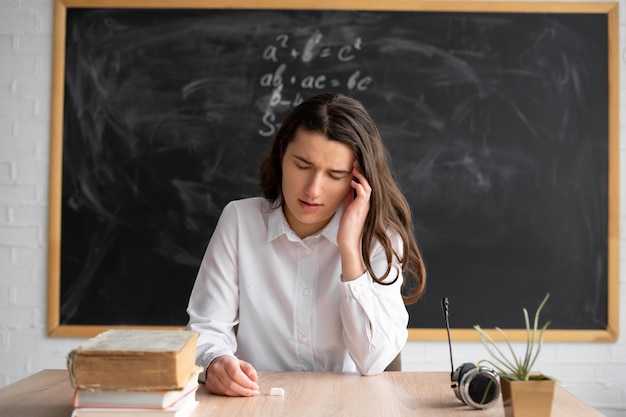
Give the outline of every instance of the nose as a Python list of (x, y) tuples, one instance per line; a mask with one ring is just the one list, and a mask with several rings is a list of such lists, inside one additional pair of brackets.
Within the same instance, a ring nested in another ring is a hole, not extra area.
[(322, 183), (323, 179), (321, 174), (313, 173), (308, 179), (305, 189), (305, 194), (312, 199), (315, 199), (321, 195), (322, 187)]

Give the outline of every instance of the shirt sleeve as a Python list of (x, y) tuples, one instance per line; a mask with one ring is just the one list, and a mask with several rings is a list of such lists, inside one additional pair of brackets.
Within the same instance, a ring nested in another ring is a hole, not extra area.
[(225, 207), (220, 217), (202, 260), (190, 297), (187, 310), (189, 317), (187, 328), (199, 333), (196, 360), (198, 365), (202, 366), (206, 369), (212, 360), (219, 356), (226, 355), (234, 356), (237, 346), (235, 331), (238, 321), (238, 289), (239, 285), (237, 261), (237, 230), (236, 211), (232, 203)]
[[(382, 372), (400, 352), (406, 343), (408, 336), (408, 314), (401, 294), (402, 278), (400, 261), (394, 257), (391, 270), (384, 282), (390, 283), (395, 280), (394, 284), (382, 285), (374, 281), (371, 275), (367, 272), (353, 281), (341, 282), (342, 299), (340, 312), (343, 325), (344, 339), (350, 355), (355, 363), (361, 375), (374, 375)], [(371, 256), (371, 265), (377, 276), (381, 277), (387, 266), (386, 256), (383, 248), (378, 242), (373, 245)], [(402, 242), (398, 235), (390, 235), (396, 253), (402, 254)]]

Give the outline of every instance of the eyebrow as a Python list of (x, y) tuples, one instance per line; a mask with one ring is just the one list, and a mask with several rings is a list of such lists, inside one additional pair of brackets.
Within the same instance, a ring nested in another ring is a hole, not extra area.
[[(352, 171), (343, 170), (339, 169), (330, 169), (330, 172), (337, 174), (346, 175), (348, 175), (352, 173)], [(315, 165), (314, 163), (310, 161), (303, 157), (296, 155), (292, 155), (292, 157), (306, 164), (311, 165)]]

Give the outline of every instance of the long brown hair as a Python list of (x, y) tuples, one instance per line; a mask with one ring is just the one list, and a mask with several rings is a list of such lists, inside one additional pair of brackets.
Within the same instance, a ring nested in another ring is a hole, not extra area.
[[(425, 289), (426, 275), (423, 259), (414, 237), (410, 207), (392, 175), (387, 151), (382, 142), (380, 134), (373, 120), (361, 103), (356, 100), (337, 93), (322, 93), (305, 100), (293, 110), (279, 128), (269, 153), (262, 161), (260, 167), (260, 184), (264, 197), (280, 206), (284, 203), (282, 191), (282, 161), (286, 148), (299, 128), (319, 133), (331, 140), (335, 140), (346, 144), (352, 148), (361, 170), (371, 186), (370, 209), (364, 226), (361, 250), (367, 270), (376, 282), (385, 285), (384, 281), (391, 269), (392, 256), (396, 256), (402, 264), (402, 270), (408, 274), (403, 284), (403, 297), (406, 304), (414, 303), (421, 297)], [(377, 239), (385, 250), (388, 264), (387, 272), (378, 278), (373, 272), (369, 258), (370, 244)], [(402, 239), (403, 245), (402, 257), (395, 254), (387, 230), (395, 231)]]

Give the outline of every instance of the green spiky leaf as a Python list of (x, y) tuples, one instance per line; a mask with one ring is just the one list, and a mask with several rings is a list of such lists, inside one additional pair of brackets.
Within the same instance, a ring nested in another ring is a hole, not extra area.
[(539, 329), (539, 318), (541, 311), (548, 300), (550, 294), (548, 293), (543, 299), (535, 313), (532, 328), (529, 318), (528, 311), (524, 307), (523, 312), (526, 329), (526, 347), (524, 355), (517, 355), (509, 339), (503, 330), (497, 327), (495, 329), (503, 338), (507, 348), (505, 351), (501, 350), (496, 341), (484, 330), (478, 324), (473, 327), (478, 333), (481, 342), (491, 357), (491, 359), (479, 361), (478, 366), (482, 363), (487, 363), (493, 367), (500, 375), (503, 378), (511, 380), (528, 380), (532, 369), (540, 353), (543, 342), (544, 333), (551, 321), (548, 321)]

